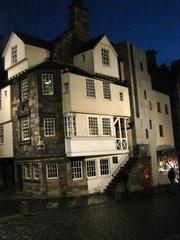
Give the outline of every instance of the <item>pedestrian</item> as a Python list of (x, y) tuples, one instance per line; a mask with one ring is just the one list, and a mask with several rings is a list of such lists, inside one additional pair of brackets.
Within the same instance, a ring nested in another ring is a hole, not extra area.
[(168, 172), (168, 178), (170, 182), (170, 194), (174, 195), (174, 183), (176, 175), (175, 171), (173, 167), (171, 167), (171, 168)]
[(129, 177), (127, 171), (123, 169), (124, 170), (121, 170), (119, 177), (120, 178), (120, 182), (122, 182), (124, 189), (124, 190), (127, 195), (129, 191), (128, 188), (128, 183)]

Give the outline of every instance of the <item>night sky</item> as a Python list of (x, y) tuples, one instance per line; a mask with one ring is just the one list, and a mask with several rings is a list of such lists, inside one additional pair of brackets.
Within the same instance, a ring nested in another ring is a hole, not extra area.
[[(146, 50), (154, 48), (158, 51), (158, 63), (167, 62), (180, 58), (180, 0), (84, 0), (86, 6), (89, 10), (89, 16), (92, 35), (94, 37), (102, 33), (106, 33), (110, 40), (117, 43), (126, 40)], [(71, 1), (72, 0), (0, 0), (0, 34), (4, 35), (6, 40), (10, 33), (14, 30), (22, 31), (47, 40), (51, 40), (55, 38), (68, 28), (69, 13), (67, 8)]]

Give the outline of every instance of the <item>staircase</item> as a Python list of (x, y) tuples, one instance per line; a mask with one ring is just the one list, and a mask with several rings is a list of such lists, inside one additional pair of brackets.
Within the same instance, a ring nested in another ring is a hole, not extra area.
[(119, 182), (119, 177), (121, 173), (122, 169), (123, 170), (127, 171), (128, 175), (136, 163), (137, 162), (137, 158), (129, 158), (129, 159), (125, 164), (123, 167), (121, 167), (114, 177), (112, 179), (108, 185), (105, 190), (105, 194), (106, 193), (111, 196), (114, 196), (115, 194), (116, 187)]

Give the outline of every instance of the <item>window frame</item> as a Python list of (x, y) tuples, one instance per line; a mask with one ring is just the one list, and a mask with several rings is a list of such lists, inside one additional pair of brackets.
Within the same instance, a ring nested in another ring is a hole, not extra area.
[(108, 48), (102, 47), (101, 49), (101, 53), (102, 65), (105, 66), (110, 66), (110, 50)]
[(92, 98), (96, 98), (96, 93), (95, 84), (95, 80), (94, 79), (86, 78), (86, 97)]
[(5, 143), (5, 138), (4, 129), (4, 125), (2, 124), (0, 124), (0, 145), (6, 144)]
[[(32, 163), (32, 174), (33, 172), (32, 176), (33, 174), (33, 179), (39, 180), (40, 178), (40, 170), (39, 172), (40, 168), (39, 170), (39, 164), (38, 163), (34, 163), (33, 165)], [(36, 170), (38, 170), (38, 177), (36, 177), (36, 173), (37, 175)], [(37, 166), (37, 168), (35, 171), (35, 166)]]
[[(87, 178), (96, 178), (97, 176), (97, 171), (96, 160), (94, 159), (89, 159), (87, 160), (86, 161), (86, 170)], [(89, 163), (92, 162), (94, 163), (94, 166), (90, 165), (92, 166), (89, 165), (88, 167), (88, 163)], [(90, 174), (89, 176), (88, 173), (92, 173), (92, 171), (95, 175)], [(89, 167), (89, 171), (88, 169)]]
[(77, 136), (77, 126), (76, 115), (72, 114), (67, 114), (65, 115), (64, 116), (64, 127), (65, 137), (72, 137)]
[(104, 81), (103, 82), (103, 98), (107, 100), (111, 100), (111, 87), (110, 82)]
[[(31, 137), (30, 132), (30, 117), (28, 116), (23, 116), (25, 117), (21, 117), (21, 137), (22, 141), (29, 141)], [(22, 122), (24, 121), (28, 121), (26, 123)], [(28, 137), (25, 137), (26, 134)]]
[[(88, 116), (88, 135), (91, 136), (99, 136), (99, 120), (97, 116)], [(90, 127), (90, 123), (95, 124), (92, 122), (90, 122), (90, 118), (91, 120), (95, 119), (94, 120), (96, 119), (97, 120), (96, 124), (97, 122), (97, 126), (95, 126), (95, 125)], [(93, 130), (95, 134), (92, 134)]]
[[(45, 96), (50, 96), (54, 95), (54, 74), (52, 73), (43, 73), (41, 74), (42, 90), (42, 95)], [(51, 81), (51, 87), (49, 87), (50, 89), (47, 88), (45, 84), (45, 79), (46, 81), (49, 80)], [(49, 78), (51, 75), (51, 79), (49, 79), (45, 78), (45, 76)]]
[[(111, 118), (109, 117), (103, 117), (101, 118), (102, 130), (102, 135), (105, 136), (111, 136), (112, 135), (111, 122)], [(105, 122), (104, 124), (103, 120), (108, 120), (109, 122), (109, 126), (105, 126)], [(106, 131), (110, 131), (109, 132), (109, 134), (105, 134)], [(109, 127), (109, 130), (108, 129)]]
[(119, 92), (119, 99), (120, 101), (124, 101), (124, 93), (123, 92)]
[(27, 163), (25, 163), (23, 167), (24, 167), (24, 179), (27, 180), (28, 180), (32, 178), (32, 175), (31, 164)]
[[(79, 180), (83, 179), (83, 170), (82, 161), (72, 161), (71, 166), (72, 180), (74, 181), (75, 180)], [(82, 176), (78, 177), (74, 177), (72, 176), (77, 176), (77, 174), (79, 174)], [(80, 168), (80, 172), (76, 170), (79, 170)], [(79, 162), (80, 164), (78, 167)], [(74, 171), (75, 169), (75, 173)]]
[[(56, 135), (56, 122), (55, 117), (44, 117), (43, 119), (43, 123), (44, 137), (55, 137)], [(52, 126), (48, 126), (49, 124), (53, 124), (53, 129)], [(47, 135), (48, 130), (49, 132), (53, 132), (50, 134), (48, 133)], [(51, 120), (51, 122), (47, 122), (49, 121)], [(50, 129), (51, 127), (51, 131)]]
[(163, 125), (161, 123), (159, 126), (159, 135), (160, 137), (164, 137), (164, 132)]
[(11, 64), (13, 65), (17, 63), (17, 44), (13, 45), (11, 47)]
[(161, 106), (160, 102), (157, 102), (157, 112), (160, 113), (161, 113)]
[[(59, 174), (58, 163), (47, 163), (46, 166), (46, 177), (48, 180), (57, 179), (59, 178)], [(54, 175), (52, 174), (57, 173), (55, 175), (57, 176), (49, 176), (49, 174)], [(54, 169), (54, 167), (51, 169), (48, 168), (51, 166), (56, 166)], [(55, 172), (53, 171), (56, 170)]]
[[(101, 159), (100, 160), (100, 176), (108, 176), (110, 173), (110, 167), (109, 158), (103, 158)], [(107, 163), (105, 164), (101, 164), (102, 161), (107, 161)], [(102, 168), (102, 166), (106, 166), (107, 164), (108, 168), (104, 167), (106, 168)], [(103, 171), (107, 171), (107, 173), (102, 173)]]
[(165, 104), (165, 114), (168, 115), (169, 113), (169, 109), (167, 104)]
[(21, 84), (21, 89), (20, 87), (21, 91), (21, 101), (25, 101), (29, 100), (29, 88), (28, 79), (26, 78), (22, 80), (20, 84)]

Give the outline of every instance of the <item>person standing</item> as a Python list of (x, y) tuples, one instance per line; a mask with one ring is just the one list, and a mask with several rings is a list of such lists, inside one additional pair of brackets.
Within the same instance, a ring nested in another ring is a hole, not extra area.
[(171, 168), (168, 172), (168, 178), (170, 182), (170, 194), (174, 194), (174, 184), (176, 176), (176, 175), (175, 171), (173, 167), (171, 167)]
[(129, 191), (128, 188), (128, 183), (129, 177), (127, 171), (126, 172), (123, 168), (123, 170), (121, 170), (120, 174), (119, 178), (120, 176), (120, 182), (124, 183), (123, 184), (124, 190), (127, 195)]

